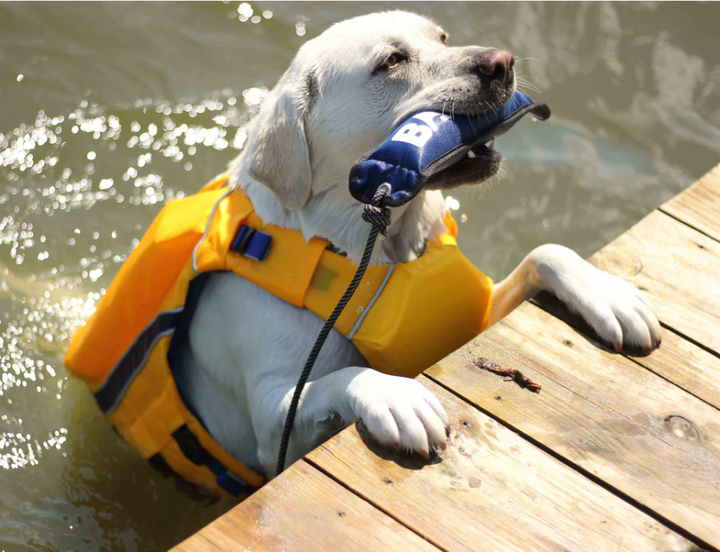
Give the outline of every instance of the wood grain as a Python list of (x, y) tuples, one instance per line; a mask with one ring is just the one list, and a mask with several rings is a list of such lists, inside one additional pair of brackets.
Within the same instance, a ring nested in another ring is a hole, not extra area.
[[(427, 549), (468, 550), (700, 550), (696, 546), (643, 512), (649, 512), (699, 541), (720, 548), (720, 286), (720, 164), (698, 182), (662, 206), (590, 259), (594, 264), (631, 282), (649, 295), (662, 322), (675, 331), (664, 331), (662, 348), (648, 357), (630, 359), (617, 355), (572, 328), (536, 306), (526, 304), (496, 326), (428, 371), (420, 380), (438, 396), (452, 418), (449, 450), (429, 462), (381, 448), (354, 426), (339, 434), (224, 516), (178, 546), (177, 550), (214, 552), (218, 550)], [(538, 395), (472, 364), (478, 357), (490, 358), (504, 367), (519, 370), (543, 387)], [(579, 328), (570, 317), (551, 310)], [(348, 490), (320, 471), (347, 485)]]
[(717, 165), (693, 185), (664, 204), (660, 209), (720, 241), (720, 165)]
[(649, 294), (660, 321), (714, 351), (720, 351), (720, 265), (720, 243), (658, 211), (655, 211), (592, 257), (590, 261), (603, 270), (621, 276)]
[(646, 357), (634, 358), (635, 361), (676, 384), (683, 389), (720, 409), (720, 358), (704, 350), (671, 331), (664, 331), (662, 346), (652, 354)]
[(258, 550), (399, 550), (404, 549), (433, 551), (437, 548), (339, 485), (304, 461), (300, 461), (229, 512), (176, 547), (176, 552)]
[(311, 453), (307, 458), (372, 502), (379, 504), (391, 515), (447, 550), (603, 550), (689, 550), (689, 542), (521, 438), (492, 419), (425, 378), (421, 381), (438, 396), (451, 418), (450, 444), (442, 457), (428, 463), (417, 457), (411, 458), (384, 449), (361, 435), (355, 425)]
[[(647, 368), (704, 401), (720, 409), (720, 358), (701, 348), (670, 330), (664, 329), (661, 347), (648, 356), (638, 356), (630, 355), (635, 362)], [(579, 315), (573, 314), (555, 297), (547, 294), (541, 294), (532, 301), (554, 316), (560, 319), (584, 335), (599, 340), (595, 332)], [(606, 344), (608, 352), (612, 352), (612, 347)]]
[[(478, 338), (428, 371), (428, 375), (548, 448), (705, 541), (720, 547), (720, 412), (623, 356), (609, 353), (595, 342), (573, 331), (562, 322), (532, 304), (526, 304)], [(472, 361), (479, 357), (491, 358), (504, 367), (517, 369), (542, 386), (540, 394), (530, 393), (499, 377), (476, 368)]]
[[(171, 550), (181, 551), (204, 552), (217, 552), (221, 550), (228, 550), (228, 548), (223, 548), (219, 547), (215, 544), (207, 539), (204, 534), (196, 533), (185, 541)], [(202, 530), (204, 532), (215, 525), (217, 521)]]

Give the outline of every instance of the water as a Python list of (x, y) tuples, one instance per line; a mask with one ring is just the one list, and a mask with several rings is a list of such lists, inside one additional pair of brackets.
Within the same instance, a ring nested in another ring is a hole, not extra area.
[[(68, 336), (92, 308), (157, 211), (169, 199), (191, 193), (224, 168), (244, 144), (244, 124), (302, 43), (335, 21), (380, 8), (381, 4), (230, 3), (208, 4), (0, 4), (0, 550), (150, 550), (170, 547), (233, 505), (228, 501), (208, 507), (190, 501), (148, 466), (109, 429), (84, 385), (68, 377), (61, 363)], [(712, 4), (462, 4), (430, 3), (401, 5), (432, 16), (450, 32), (450, 45), (494, 45), (514, 52), (527, 92), (551, 105), (554, 114), (549, 124), (524, 121), (497, 143), (508, 162), (504, 177), (483, 188), (453, 192), (448, 202), (460, 222), (462, 249), (493, 278), (503, 277), (532, 247), (553, 240), (589, 256), (663, 201), (676, 194), (717, 162), (720, 149), (720, 40), (717, 35), (720, 7)]]

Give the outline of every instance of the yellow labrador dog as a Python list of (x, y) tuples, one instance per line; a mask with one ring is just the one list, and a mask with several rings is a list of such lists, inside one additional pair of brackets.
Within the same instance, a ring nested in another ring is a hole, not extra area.
[[(265, 222), (300, 230), (306, 239), (316, 236), (325, 238), (358, 262), (367, 238), (368, 224), (361, 220), (362, 206), (349, 195), (348, 170), (359, 157), (378, 146), (405, 117), (421, 109), (468, 114), (481, 113), (506, 102), (515, 90), (514, 61), (508, 52), (478, 46), (448, 47), (444, 30), (428, 19), (411, 13), (397, 11), (362, 16), (336, 24), (302, 47), (251, 123), (246, 148), (231, 165), (231, 184), (244, 190)], [(177, 384), (216, 440), (246, 465), (273, 477), (284, 419), (302, 364), (323, 323), (314, 313), (292, 306), (231, 272), (211, 275), (192, 321), (183, 363), (176, 371)], [(435, 397), (415, 380), (387, 375), (372, 370), (350, 341), (333, 331), (319, 357), (302, 398), (288, 452), (288, 466), (338, 429), (328, 422), (340, 419), (344, 425), (361, 420), (379, 442), (427, 456), (432, 449), (445, 447), (448, 417)], [(542, 290), (553, 293), (618, 351), (628, 345), (649, 351), (660, 344), (661, 330), (648, 300), (632, 286), (589, 265), (574, 252), (560, 245), (545, 245), (533, 250), (507, 278), (494, 287), (490, 325)], [(413, 201), (392, 211), (393, 221), (372, 262), (408, 262), (418, 257), (425, 242), (443, 232), (444, 202), (441, 190), (479, 183), (497, 174), (502, 158), (492, 147), (486, 155), (466, 160), (436, 175)]]

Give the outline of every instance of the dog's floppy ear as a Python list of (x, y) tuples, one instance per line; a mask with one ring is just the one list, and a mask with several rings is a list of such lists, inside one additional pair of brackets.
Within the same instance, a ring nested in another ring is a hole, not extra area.
[(296, 210), (302, 208), (310, 197), (312, 176), (309, 153), (304, 122), (310, 107), (312, 92), (312, 76), (299, 77), (291, 66), (264, 101), (248, 139), (248, 150), (245, 158), (247, 171), (252, 178), (270, 188), (276, 195), (287, 210)]

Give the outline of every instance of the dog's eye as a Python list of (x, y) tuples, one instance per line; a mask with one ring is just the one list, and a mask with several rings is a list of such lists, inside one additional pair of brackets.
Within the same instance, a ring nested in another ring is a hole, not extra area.
[(448, 34), (446, 33), (442, 33), (440, 37), (441, 42), (445, 45), (448, 38)]
[(394, 68), (403, 62), (407, 60), (407, 56), (400, 53), (393, 53), (382, 63), (382, 67), (387, 68)]

